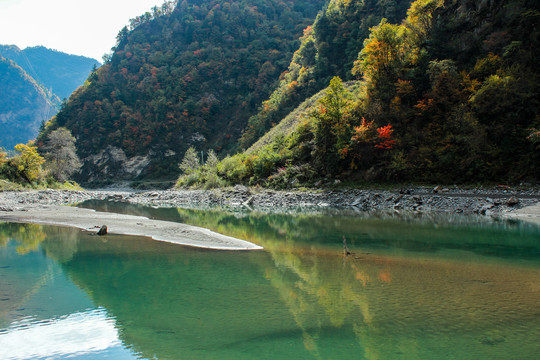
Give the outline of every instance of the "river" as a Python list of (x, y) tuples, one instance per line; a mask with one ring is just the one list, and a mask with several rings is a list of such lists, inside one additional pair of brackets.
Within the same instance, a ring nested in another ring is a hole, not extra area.
[[(291, 211), (264, 212), (216, 209), (153, 208), (94, 200), (81, 206), (197, 225), (263, 246), (265, 250), (242, 252), (204, 250), (163, 243), (140, 237), (113, 235), (98, 237), (76, 229), (26, 224), (0, 223), (0, 359), (272, 359), (534, 359), (540, 351), (540, 227), (531, 224), (468, 216), (422, 216), (409, 214), (345, 212), (329, 210), (298, 213)], [(350, 253), (344, 254), (343, 239)]]

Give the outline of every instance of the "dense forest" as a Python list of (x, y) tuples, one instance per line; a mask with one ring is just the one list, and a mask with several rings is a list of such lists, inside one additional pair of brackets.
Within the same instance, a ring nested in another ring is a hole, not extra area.
[[(366, 182), (536, 182), (540, 177), (538, 94), (539, 3), (531, 0), (418, 0), (414, 2), (393, 0), (363, 1), (338, 0), (303, 3), (292, 1), (186, 1), (165, 4), (138, 18), (119, 32), (117, 45), (103, 67), (96, 70), (47, 125), (39, 140), (61, 125), (69, 129), (78, 140), (78, 152), (83, 160), (83, 179), (167, 177), (183, 172), (179, 185), (210, 187), (236, 183), (280, 187), (333, 183), (336, 179)], [(121, 170), (128, 164), (139, 171)]]
[(112, 158), (141, 158), (140, 162), (146, 164), (149, 156), (153, 160), (141, 176), (177, 176), (179, 161), (190, 144), (202, 149), (212, 148), (224, 152), (233, 151), (249, 117), (255, 113), (263, 100), (269, 96), (281, 72), (286, 69), (299, 43), (298, 39), (324, 4), (323, 0), (310, 1), (240, 0), (234, 1), (212, 0), (184, 0), (173, 7), (168, 3), (134, 20), (118, 34), (118, 44), (104, 65), (90, 75), (84, 87), (75, 92), (48, 126), (42, 137), (60, 125), (67, 127), (78, 140), (79, 155), (86, 161), (83, 167), (83, 177), (88, 178), (88, 174), (98, 172), (98, 177), (119, 178), (125, 173), (121, 167), (110, 166), (93, 155), (107, 153)]
[(363, 46), (364, 39), (369, 36), (370, 28), (378, 24), (383, 17), (392, 22), (399, 23), (405, 16), (412, 0), (383, 0), (349, 1), (334, 0), (329, 3), (317, 17), (314, 23), (304, 30), (299, 49), (295, 52), (294, 56), (287, 70), (280, 75), (279, 85), (272, 94), (262, 105), (257, 114), (251, 117), (248, 125), (242, 136), (240, 143), (241, 147), (247, 148), (306, 99), (328, 86), (331, 78), (337, 76), (344, 80), (353, 80), (351, 70), (354, 62)]
[[(540, 142), (538, 109), (539, 89), (537, 60), (539, 44), (539, 4), (534, 1), (491, 1), (419, 0), (411, 4), (404, 22), (393, 23), (385, 19), (371, 29), (349, 70), (354, 81), (344, 84), (340, 77), (333, 78), (329, 87), (304, 103), (293, 118), (287, 117), (247, 151), (219, 162), (213, 161), (200, 167), (192, 166), (179, 181), (180, 185), (216, 186), (239, 182), (278, 187), (320, 183), (337, 179), (360, 181), (469, 183), (474, 182), (536, 182), (540, 177)], [(334, 73), (351, 79), (343, 71)]]

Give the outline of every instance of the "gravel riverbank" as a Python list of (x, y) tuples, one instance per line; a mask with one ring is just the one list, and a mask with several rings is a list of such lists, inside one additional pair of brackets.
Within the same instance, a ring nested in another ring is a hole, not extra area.
[(37, 191), (0, 191), (0, 221), (22, 222), (69, 226), (96, 232), (100, 225), (107, 224), (110, 233), (137, 235), (151, 237), (156, 240), (166, 241), (190, 246), (226, 250), (246, 250), (261, 249), (255, 244), (214, 233), (209, 230), (172, 222), (162, 221), (136, 216), (97, 212), (92, 210), (65, 206), (74, 205), (90, 200), (109, 200), (158, 207), (172, 207), (197, 208), (218, 206), (231, 208), (244, 208), (270, 212), (294, 209), (304, 211), (328, 208), (341, 208), (352, 209), (356, 212), (380, 211), (403, 212), (412, 212), (426, 215), (445, 214), (475, 214), (501, 218), (512, 218), (540, 224), (540, 191), (536, 189), (523, 190), (503, 189), (447, 189), (439, 187), (433, 189), (421, 188), (394, 190), (347, 190), (302, 192), (259, 190), (250, 189), (243, 186), (237, 186), (230, 189), (189, 191), (173, 190), (138, 192), (126, 190), (66, 191), (49, 190)]
[[(90, 200), (112, 200), (155, 207), (200, 207), (211, 206), (244, 207), (266, 211), (272, 211), (278, 208), (319, 208), (324, 207), (351, 208), (362, 211), (382, 210), (411, 211), (426, 213), (436, 212), (443, 213), (477, 214), (492, 216), (511, 217), (515, 216), (527, 220), (533, 220), (540, 217), (540, 213), (534, 210), (540, 203), (540, 189), (535, 188), (524, 190), (505, 188), (482, 189), (436, 188), (416, 188), (393, 190), (336, 190), (304, 192), (290, 191), (257, 190), (236, 185), (234, 188), (214, 190), (164, 190), (143, 192), (110, 190), (80, 191), (58, 191), (52, 190), (21, 192), (9, 191), (0, 192), (0, 212), (31, 205), (71, 205)], [(527, 209), (532, 209), (530, 214)]]

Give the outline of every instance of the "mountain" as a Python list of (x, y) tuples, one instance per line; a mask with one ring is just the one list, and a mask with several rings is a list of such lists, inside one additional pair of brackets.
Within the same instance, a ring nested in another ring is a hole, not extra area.
[[(344, 46), (340, 37), (327, 43), (327, 53), (336, 53), (364, 39), (354, 61), (341, 61), (346, 65), (322, 74), (336, 75), (325, 89), (305, 101), (286, 117), (281, 114), (320, 86), (315, 63), (320, 57), (312, 57), (321, 27), (314, 26), (305, 33), (301, 45), (278, 88), (264, 104), (263, 110), (251, 119), (248, 130), (253, 132), (250, 144), (268, 127), (267, 119), (277, 120), (276, 125), (245, 152), (224, 159), (213, 167), (209, 164), (180, 178), (179, 184), (209, 187), (213, 184), (245, 183), (282, 188), (308, 184), (333, 183), (337, 180), (372, 182), (472, 183), (537, 183), (540, 179), (540, 73), (537, 65), (540, 48), (540, 3), (530, 0), (417, 0), (411, 4), (403, 21), (393, 22), (383, 18), (365, 37), (348, 36)], [(295, 91), (279, 90), (285, 86), (294, 90), (302, 81), (309, 90), (296, 97)], [(353, 8), (348, 0), (330, 2), (345, 9)], [(338, 76), (352, 80), (344, 84)], [(310, 59), (311, 67), (300, 64)]]
[(39, 83), (52, 92), (61, 99), (67, 99), (75, 89), (84, 83), (89, 74), (95, 66), (100, 66), (99, 62), (93, 59), (82, 56), (72, 55), (40, 46), (26, 48), (22, 50), (13, 45), (0, 45), (0, 55), (13, 61), (22, 68)]
[(41, 137), (58, 126), (66, 126), (77, 139), (79, 156), (83, 159), (82, 179), (89, 180), (169, 176), (178, 175), (177, 164), (190, 144), (202, 149), (213, 148), (223, 153), (233, 151), (248, 119), (273, 90), (280, 74), (286, 69), (299, 43), (298, 38), (323, 6), (324, 0), (303, 1), (295, 0), (185, 0), (177, 4), (167, 3), (134, 20), (117, 35), (118, 43), (114, 52), (105, 64), (90, 75), (85, 86), (74, 93)]
[(362, 1), (332, 0), (318, 15), (314, 23), (304, 30), (300, 46), (294, 54), (293, 58), (287, 70), (281, 74), (279, 84), (268, 99), (264, 101), (257, 114), (251, 117), (240, 141), (241, 147), (247, 148), (305, 100), (319, 91), (327, 87), (332, 77), (338, 76), (345, 80), (352, 80), (353, 76), (351, 72), (353, 64), (363, 46), (364, 39), (369, 36), (370, 28), (377, 25), (384, 18), (391, 22), (398, 23), (405, 17), (412, 0), (368, 0)]
[(0, 79), (3, 89), (2, 97), (0, 99), (0, 146), (10, 150), (18, 143), (25, 143), (37, 136), (41, 123), (53, 117), (60, 107), (60, 99), (67, 98), (78, 87), (82, 85), (93, 68), (100, 64), (96, 60), (80, 56), (71, 55), (40, 46), (21, 49), (13, 45), (0, 45), (1, 70)]
[(59, 99), (39, 84), (20, 67), (12, 61), (4, 58), (0, 56), (0, 83), (3, 89), (0, 98), (0, 147), (10, 150), (18, 143), (25, 143), (34, 138), (37, 134), (41, 123), (55, 114), (60, 103)]
[(539, 3), (531, 0), (422, 0), (412, 1), (384, 0), (309, 2), (258, 0), (219, 1), (185, 0), (179, 3), (167, 3), (136, 19), (119, 33), (117, 46), (106, 64), (92, 73), (83, 87), (75, 92), (56, 117), (51, 120), (39, 139), (60, 125), (69, 128), (78, 140), (78, 152), (84, 163), (81, 179), (88, 181), (175, 176), (185, 150), (193, 146), (197, 154), (213, 150), (222, 156), (256, 144), (244, 152), (217, 162), (215, 157), (198, 171), (191, 171), (185, 184), (245, 183), (281, 187), (338, 180), (363, 181), (467, 183), (476, 182), (536, 182), (540, 177), (538, 95)]

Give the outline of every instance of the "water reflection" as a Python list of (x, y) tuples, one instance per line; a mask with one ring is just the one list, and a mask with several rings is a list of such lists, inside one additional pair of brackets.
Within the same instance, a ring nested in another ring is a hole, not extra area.
[(63, 317), (37, 321), (33, 318), (27, 318), (13, 323), (6, 329), (0, 331), (0, 347), (3, 359), (9, 360), (21, 359), (74, 357), (89, 354), (95, 354), (119, 345), (118, 332), (116, 328), (114, 319), (109, 317), (103, 307), (92, 310), (71, 314)]
[(42, 230), (42, 226), (34, 224), (25, 224), (5, 223), (0, 229), (0, 247), (5, 247), (10, 239), (17, 241), (18, 245), (16, 250), (18, 254), (24, 255), (30, 252), (35, 251), (39, 248), (39, 244), (45, 239), (46, 235)]
[[(113, 349), (122, 348), (125, 357), (172, 359), (247, 359), (260, 358), (329, 359), (344, 358), (367, 359), (400, 359), (533, 358), (540, 350), (537, 340), (540, 336), (540, 263), (538, 253), (539, 229), (504, 223), (461, 223), (456, 226), (442, 222), (435, 228), (433, 224), (406, 220), (316, 214), (300, 215), (247, 213), (186, 209), (152, 209), (137, 207), (138, 215), (186, 222), (258, 243), (266, 248), (263, 252), (234, 253), (192, 249), (128, 236), (90, 237), (77, 231), (43, 226), (40, 231), (47, 235), (36, 251), (17, 256), (14, 250), (23, 240), (17, 227), (0, 226), (7, 239), (20, 238), (16, 242), (4, 241), (11, 256), (0, 250), (0, 264), (14, 264), (15, 258), (35, 267), (38, 254), (43, 264), (34, 273), (56, 280), (32, 293), (37, 302), (49, 302), (47, 287), (65, 277), (70, 283), (54, 289), (80, 304), (78, 309), (53, 310), (36, 318), (40, 305), (29, 301), (19, 302), (8, 311), (12, 324), (26, 318), (13, 316), (25, 303), (21, 316), (31, 316), (48, 324), (70, 319), (71, 314), (86, 314), (85, 309), (92, 308), (104, 330), (113, 325), (116, 333), (103, 331)], [(343, 257), (342, 236), (346, 238), (353, 255)], [(32, 274), (30, 284), (25, 289), (35, 288), (40, 279)], [(0, 268), (0, 284), (10, 270)]]
[(110, 317), (103, 308), (95, 308), (87, 294), (68, 279), (58, 262), (69, 261), (77, 251), (77, 244), (82, 234), (79, 230), (74, 229), (25, 224), (0, 223), (0, 359), (71, 358), (75, 359), (94, 358), (132, 358), (131, 352), (123, 348), (120, 344), (114, 318)]
[(292, 245), (296, 248), (314, 246), (335, 249), (342, 246), (343, 235), (352, 249), (401, 250), (434, 254), (441, 250), (465, 250), (476, 254), (519, 259), (540, 259), (540, 244), (537, 240), (540, 236), (540, 227), (534, 224), (490, 218), (485, 216), (468, 216), (456, 214), (429, 214), (386, 212), (360, 212), (351, 210), (339, 211), (334, 209), (318, 210), (302, 213), (297, 213), (289, 211), (269, 213), (236, 208), (231, 209), (215, 208), (206, 209), (168, 208), (156, 208), (133, 205), (119, 202), (99, 201), (90, 201), (79, 205), (99, 210), (123, 213), (185, 223), (208, 228), (214, 231), (247, 240), (261, 245), (269, 239), (274, 239), (286, 245)]

